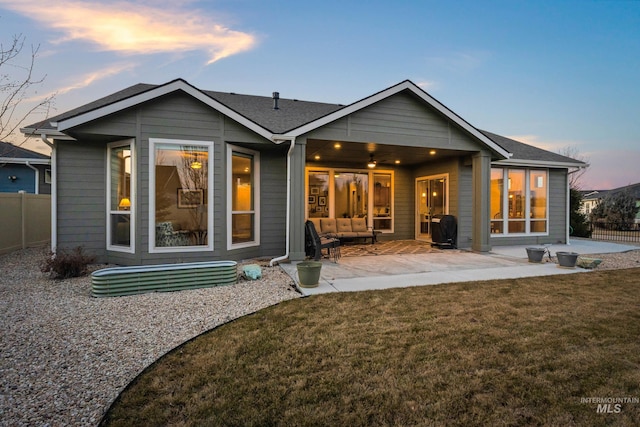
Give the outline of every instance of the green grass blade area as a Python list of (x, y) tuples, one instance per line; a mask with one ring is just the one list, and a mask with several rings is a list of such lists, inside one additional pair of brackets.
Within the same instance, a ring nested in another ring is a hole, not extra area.
[[(147, 369), (121, 394), (103, 420), (103, 425), (266, 426), (344, 425), (353, 426), (472, 425), (640, 425), (640, 393), (640, 268), (510, 280), (501, 280), (352, 293), (335, 293), (288, 301), (219, 327), (175, 349)], [(606, 407), (585, 399), (629, 399), (633, 401)]]

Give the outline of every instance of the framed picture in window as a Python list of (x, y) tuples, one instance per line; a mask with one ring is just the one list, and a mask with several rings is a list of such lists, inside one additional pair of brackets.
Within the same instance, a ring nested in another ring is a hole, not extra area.
[(314, 195), (318, 195), (319, 193), (319, 187), (311, 187), (311, 194)]
[(326, 204), (326, 196), (319, 196), (318, 199), (318, 205), (321, 206), (325, 206)]
[(178, 189), (177, 198), (178, 204), (178, 208), (192, 208), (197, 207), (204, 204), (204, 190), (202, 189), (193, 190), (187, 189)]
[(316, 202), (316, 196), (312, 196), (314, 195), (308, 197), (308, 203), (311, 204), (315, 204)]

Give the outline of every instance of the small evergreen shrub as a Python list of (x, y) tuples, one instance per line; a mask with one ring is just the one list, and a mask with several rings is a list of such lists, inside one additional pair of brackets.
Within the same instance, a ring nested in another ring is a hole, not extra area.
[(58, 250), (57, 253), (51, 253), (44, 261), (41, 267), (41, 271), (49, 274), (51, 279), (60, 280), (75, 277), (79, 277), (86, 274), (88, 265), (95, 262), (95, 257), (84, 253), (82, 247), (80, 245), (71, 251)]

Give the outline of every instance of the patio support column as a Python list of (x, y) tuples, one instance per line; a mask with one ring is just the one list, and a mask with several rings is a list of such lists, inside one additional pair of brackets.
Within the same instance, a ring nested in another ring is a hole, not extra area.
[(472, 205), (473, 209), (472, 232), (472, 250), (480, 252), (487, 252), (491, 250), (490, 239), (490, 180), (491, 158), (490, 153), (484, 151), (480, 151), (472, 156), (472, 184), (473, 188)]
[(291, 195), (290, 238), (290, 252), (289, 257), (291, 261), (297, 261), (304, 260), (305, 256), (305, 235), (304, 228), (306, 200), (305, 199), (305, 168), (306, 146), (306, 140), (301, 139), (296, 142), (296, 146), (292, 153), (291, 164)]

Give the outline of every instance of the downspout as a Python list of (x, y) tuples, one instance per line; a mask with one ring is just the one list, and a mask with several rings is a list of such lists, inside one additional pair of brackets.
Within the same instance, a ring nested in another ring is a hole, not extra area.
[(26, 166), (35, 171), (35, 194), (39, 194), (39, 170), (35, 167), (31, 165), (29, 161), (27, 161), (25, 162)]
[(290, 138), (290, 147), (287, 153), (287, 179), (286, 206), (286, 225), (285, 223), (286, 231), (286, 245), (285, 254), (281, 256), (271, 259), (269, 265), (272, 266), (276, 263), (286, 259), (289, 257), (290, 247), (290, 228), (291, 206), (291, 160), (293, 152), (295, 145), (295, 137)]
[(57, 245), (57, 172), (56, 149), (54, 143), (48, 140), (46, 134), (41, 134), (41, 140), (52, 149), (51, 156), (51, 232), (51, 251), (55, 253)]
[(570, 191), (569, 174), (567, 174), (566, 197), (566, 245), (570, 245), (570, 211)]

